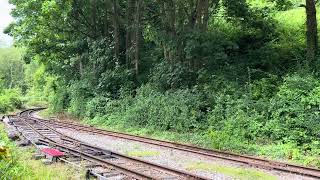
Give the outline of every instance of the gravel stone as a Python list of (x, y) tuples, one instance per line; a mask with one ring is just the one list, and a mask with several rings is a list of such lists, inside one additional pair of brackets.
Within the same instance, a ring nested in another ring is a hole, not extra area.
[[(118, 152), (124, 154), (136, 154), (134, 152), (141, 152), (142, 156), (136, 158), (138, 158), (151, 162), (190, 172), (199, 175), (207, 177), (211, 179), (220, 180), (230, 180), (235, 178), (221, 173), (203, 170), (189, 169), (191, 164), (199, 163), (203, 163), (226, 167), (241, 168), (251, 169), (263, 172), (274, 176), (278, 179), (289, 180), (310, 180), (315, 178), (304, 177), (299, 175), (280, 172), (278, 171), (259, 169), (243, 164), (205, 156), (179, 150), (171, 149), (157, 146), (135, 141), (133, 141), (105, 135), (97, 135), (90, 133), (66, 129), (59, 128), (57, 130), (66, 135), (91, 145), (99, 147), (105, 149)], [(157, 152), (152, 154), (156, 154), (148, 156), (149, 152)], [(146, 156), (143, 156), (145, 151)]]

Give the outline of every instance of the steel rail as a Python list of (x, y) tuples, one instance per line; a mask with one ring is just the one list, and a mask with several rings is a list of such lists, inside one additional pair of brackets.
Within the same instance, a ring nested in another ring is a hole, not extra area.
[[(18, 115), (22, 121), (26, 124), (34, 131), (44, 138), (40, 141), (44, 142), (43, 141), (49, 142), (54, 145), (58, 145), (59, 147), (68, 148), (73, 150), (73, 152), (80, 154), (81, 151), (76, 150), (59, 143), (55, 141), (44, 135), (36, 129), (29, 123), (23, 118), (27, 118), (37, 122), (53, 132), (59, 135), (61, 140), (72, 141), (73, 143), (93, 149), (106, 152), (111, 153), (111, 155), (116, 157), (126, 159), (131, 161), (140, 163), (153, 168), (158, 169), (161, 171), (169, 172), (188, 179), (195, 179), (208, 180), (209, 178), (204, 177), (189, 173), (190, 172), (182, 171), (177, 169), (171, 168), (157, 164), (146, 161), (128, 156), (115, 152), (107, 150), (97, 147), (86, 144), (82, 142), (71, 137), (65, 135), (57, 131), (49, 126), (45, 123), (38, 119), (32, 118), (31, 119), (30, 114), (31, 110), (25, 110), (27, 111), (23, 111)], [(87, 157), (91, 160), (93, 159), (97, 161), (105, 163), (109, 163), (108, 165), (115, 167), (121, 171), (125, 171), (126, 168), (118, 165), (99, 158), (97, 158), (89, 154), (86, 154), (82, 152), (81, 155)], [(131, 173), (137, 174), (142, 178), (157, 179), (156, 177), (152, 176), (147, 176), (143, 177), (144, 174), (142, 174), (137, 171), (135, 172), (131, 172), (131, 170), (128, 170), (130, 171), (125, 173), (127, 173), (133, 174)], [(27, 115), (26, 116), (23, 114), (27, 113)]]
[(262, 158), (237, 154), (233, 153), (214, 150), (204, 148), (200, 148), (195, 146), (177, 143), (161, 140), (122, 133), (118, 132), (110, 131), (98, 128), (94, 128), (90, 126), (82, 125), (74, 123), (58, 121), (54, 121), (40, 118), (33, 117), (32, 113), (38, 110), (31, 110), (29, 113), (29, 117), (35, 119), (45, 122), (49, 124), (59, 126), (63, 128), (67, 128), (79, 130), (96, 134), (110, 136), (123, 139), (131, 140), (163, 147), (179, 150), (183, 151), (202, 155), (237, 162), (247, 164), (253, 166), (267, 169), (271, 169), (275, 170), (289, 173), (293, 173), (305, 176), (316, 178), (320, 178), (320, 169), (310, 167), (306, 167), (298, 165), (281, 162), (269, 160)]
[(48, 146), (54, 145), (57, 147), (64, 148), (62, 149), (69, 150), (66, 152), (73, 152), (74, 155), (81, 155), (81, 157), (85, 157), (85, 159), (93, 161), (91, 160), (93, 160), (96, 162), (101, 163), (101, 165), (106, 165), (111, 166), (123, 173), (127, 175), (130, 175), (136, 178), (143, 179), (156, 179), (156, 177), (146, 175), (141, 173), (137, 171), (131, 170), (124, 167), (108, 161), (93, 156), (74, 149), (63, 145), (58, 143), (55, 141), (47, 137), (40, 132), (36, 129), (29, 123), (24, 119), (23, 118), (22, 114), (20, 112), (20, 120), (21, 120), (30, 128), (36, 133), (44, 138), (45, 139), (38, 139), (39, 142), (45, 142), (45, 144), (50, 145)]
[(130, 175), (136, 178), (143, 179), (157, 179), (156, 177), (147, 175), (134, 170), (129, 169), (125, 167), (108, 161), (94, 156), (83, 152), (69, 147), (59, 143), (48, 141), (43, 139), (39, 139), (39, 142), (52, 146), (53, 144), (56, 148), (57, 147), (64, 152), (66, 152), (70, 153), (74, 155), (80, 155), (82, 158), (99, 163), (103, 165), (106, 165), (111, 166), (127, 175), (129, 174)]
[(208, 178), (203, 177), (188, 173), (188, 172), (172, 168), (168, 168), (168, 167), (153, 163), (140, 159), (132, 157), (119, 153), (113, 151), (107, 150), (94, 146), (84, 143), (76, 139), (66, 135), (50, 127), (46, 124), (38, 120), (38, 121), (49, 129), (60, 135), (62, 140), (70, 141), (70, 140), (74, 142), (72, 143), (77, 143), (78, 145), (87, 147), (98, 150), (102, 151), (106, 151), (112, 155), (121, 158), (123, 158), (138, 162), (160, 169), (160, 170), (169, 171), (175, 174), (179, 174), (181, 176), (185, 176), (189, 179), (210, 179)]

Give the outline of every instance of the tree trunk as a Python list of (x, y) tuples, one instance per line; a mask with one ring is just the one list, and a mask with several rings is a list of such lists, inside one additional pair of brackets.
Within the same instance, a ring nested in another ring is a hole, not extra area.
[(315, 62), (317, 52), (318, 44), (317, 25), (316, 13), (315, 2), (314, 0), (306, 0), (306, 9), (307, 21), (306, 19), (307, 29), (306, 35), (307, 53), (306, 55), (307, 59), (307, 64), (310, 65)]
[[(169, 25), (167, 30), (168, 36), (170, 40), (175, 40), (176, 38), (176, 31), (175, 27), (176, 17), (176, 9), (175, 4), (173, 0), (169, 0), (171, 1), (168, 1), (167, 6), (168, 11), (167, 13), (168, 21), (168, 25)], [(174, 63), (175, 59), (175, 50), (177, 50), (173, 47), (170, 47), (170, 49), (168, 53), (169, 62)]]
[(79, 55), (78, 54), (79, 62), (79, 71), (80, 79), (82, 79), (83, 75), (83, 68), (82, 57), (81, 59)]
[(209, 17), (209, 0), (198, 0), (197, 5), (195, 10), (195, 14), (193, 14), (191, 15), (196, 17), (196, 21), (193, 22), (193, 24), (192, 28), (195, 28), (195, 24), (198, 30), (206, 31), (208, 23)]
[(92, 34), (95, 39), (97, 36), (97, 4), (96, 0), (91, 0), (92, 10), (92, 22), (93, 30)]
[(198, 0), (196, 8), (196, 25), (198, 28), (199, 30), (202, 24), (203, 13), (204, 5), (204, 1), (206, 0)]
[[(160, 7), (160, 16), (162, 17), (166, 17), (166, 10), (165, 1), (161, 0), (158, 0), (158, 3)], [(163, 55), (165, 60), (168, 60), (168, 53), (167, 46), (166, 42), (163, 41), (162, 40), (161, 45), (163, 49)], [(162, 28), (165, 29), (166, 29), (166, 22), (165, 18), (161, 18)]]
[(139, 61), (140, 45), (141, 28), (140, 16), (141, 10), (141, 4), (140, 0), (136, 0), (136, 9), (135, 24), (136, 28), (135, 29), (135, 69), (136, 77), (138, 77), (139, 71)]
[(126, 37), (126, 64), (128, 69), (130, 69), (131, 59), (132, 36), (133, 32), (132, 34), (133, 27), (132, 29), (134, 18), (133, 20), (134, 14), (134, 6), (135, 0), (128, 0), (127, 5), (127, 20)]
[(203, 14), (204, 18), (203, 16), (202, 27), (202, 31), (206, 32), (208, 28), (209, 14), (209, 0), (205, 0), (204, 5)]
[(13, 66), (11, 63), (10, 68), (10, 82), (9, 89), (12, 89), (13, 85)]
[(118, 4), (118, 0), (113, 0), (113, 18), (114, 34), (114, 42), (115, 40), (114, 48), (115, 58), (117, 63), (119, 63), (120, 55), (120, 26), (119, 21)]
[(104, 33), (107, 38), (109, 31), (109, 16), (108, 18), (110, 4), (109, 0), (105, 0), (105, 19), (104, 17), (105, 23), (104, 25), (105, 27)]
[(188, 24), (189, 28), (193, 28), (196, 23), (197, 17), (198, 1), (198, 0), (195, 2), (195, 5), (193, 0), (191, 1), (189, 1), (189, 6), (193, 8), (194, 8), (190, 14), (189, 19), (189, 20)]

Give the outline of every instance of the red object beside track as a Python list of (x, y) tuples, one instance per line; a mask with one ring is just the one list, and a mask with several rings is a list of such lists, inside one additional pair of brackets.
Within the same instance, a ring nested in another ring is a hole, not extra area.
[(48, 148), (43, 148), (42, 151), (44, 153), (51, 156), (55, 157), (59, 157), (64, 156), (64, 153), (56, 149)]

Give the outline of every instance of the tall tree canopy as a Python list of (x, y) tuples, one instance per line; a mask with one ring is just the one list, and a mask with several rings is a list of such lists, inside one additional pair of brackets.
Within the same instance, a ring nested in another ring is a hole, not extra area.
[[(157, 49), (158, 57), (172, 63), (182, 62), (195, 69), (206, 66), (210, 55), (225, 59), (227, 42), (220, 44), (219, 51), (207, 47), (195, 46), (194, 41), (205, 41), (212, 36), (212, 31), (208, 31), (208, 21), (215, 21), (215, 16), (221, 10), (225, 11), (224, 15), (233, 21), (237, 21), (244, 29), (251, 29), (252, 33), (247, 35), (248, 40), (255, 42), (255, 33), (262, 33), (261, 36), (272, 33), (270, 26), (266, 33), (266, 24), (262, 22), (267, 18), (249, 7), (245, 0), (240, 1), (228, 0), (168, 0), (162, 1), (154, 0), (150, 1), (138, 0), (117, 1), (113, 0), (86, 0), (74, 1), (64, 0), (60, 1), (50, 0), (30, 1), (10, 0), (16, 7), (11, 14), (18, 20), (7, 29), (13, 35), (18, 43), (27, 47), (30, 58), (38, 56), (43, 60), (53, 72), (72, 78), (80, 78), (85, 68), (90, 68), (99, 74), (107, 67), (112, 68), (124, 65), (130, 70), (134, 70), (137, 76), (145, 71), (145, 59), (152, 54), (143, 52)], [(91, 53), (89, 48), (98, 43), (105, 46), (102, 53), (111, 53), (105, 59), (93, 58), (98, 52)], [(77, 74), (68, 74), (65, 72), (77, 72)], [(206, 43), (215, 43), (209, 41)]]

